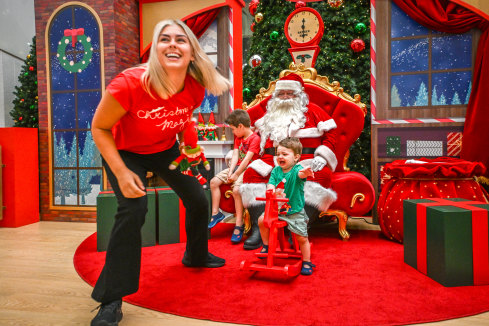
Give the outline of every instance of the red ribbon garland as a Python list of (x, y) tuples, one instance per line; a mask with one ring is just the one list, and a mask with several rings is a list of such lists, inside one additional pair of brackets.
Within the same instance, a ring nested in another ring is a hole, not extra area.
[(472, 237), (473, 259), (473, 273), (474, 285), (480, 285), (489, 284), (489, 251), (488, 210), (470, 205), (477, 204), (484, 204), (486, 203), (475, 201), (470, 201), (462, 202), (452, 201), (442, 198), (429, 198), (434, 201), (430, 203), (417, 203), (416, 212), (417, 210), (417, 269), (424, 274), (427, 275), (427, 232), (426, 215), (427, 207), (432, 206), (453, 206), (466, 209), (472, 211)]

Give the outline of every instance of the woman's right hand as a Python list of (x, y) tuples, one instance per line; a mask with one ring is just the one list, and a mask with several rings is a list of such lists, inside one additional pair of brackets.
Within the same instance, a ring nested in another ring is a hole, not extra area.
[(126, 198), (137, 198), (146, 195), (144, 185), (140, 178), (132, 170), (126, 169), (128, 170), (118, 176), (117, 177), (118, 183), (122, 193)]

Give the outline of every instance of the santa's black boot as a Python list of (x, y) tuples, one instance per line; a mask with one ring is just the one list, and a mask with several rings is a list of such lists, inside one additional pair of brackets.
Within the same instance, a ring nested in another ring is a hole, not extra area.
[(264, 212), (266, 206), (263, 205), (248, 207), (248, 211), (250, 215), (251, 229), (248, 238), (244, 242), (243, 248), (247, 250), (259, 249), (262, 245), (262, 241), (258, 224), (258, 219)]

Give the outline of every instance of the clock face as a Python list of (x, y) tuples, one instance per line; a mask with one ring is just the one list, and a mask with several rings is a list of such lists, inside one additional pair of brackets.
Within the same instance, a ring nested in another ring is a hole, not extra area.
[(302, 44), (311, 42), (320, 32), (320, 28), (321, 24), (318, 17), (313, 12), (304, 10), (295, 13), (291, 16), (286, 27), (286, 32), (289, 38), (294, 42)]

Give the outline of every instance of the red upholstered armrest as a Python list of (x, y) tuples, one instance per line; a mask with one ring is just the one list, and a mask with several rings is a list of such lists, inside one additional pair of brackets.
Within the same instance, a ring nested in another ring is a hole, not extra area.
[(327, 111), (335, 121), (337, 126), (337, 136), (335, 148), (335, 152), (338, 162), (335, 172), (344, 172), (343, 164), (345, 155), (350, 147), (359, 138), (364, 126), (364, 114), (361, 108), (352, 102), (345, 100), (315, 85), (307, 84), (305, 87), (311, 101)]

